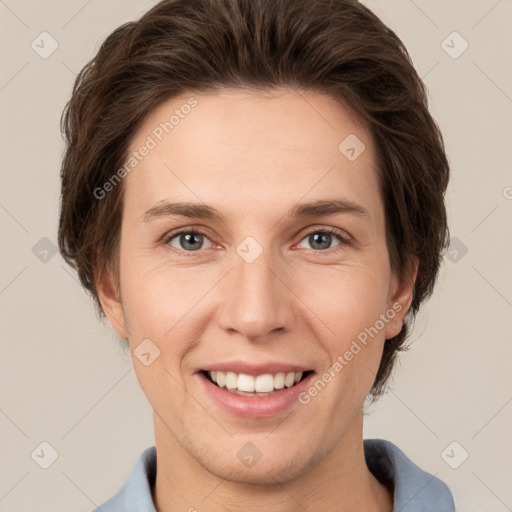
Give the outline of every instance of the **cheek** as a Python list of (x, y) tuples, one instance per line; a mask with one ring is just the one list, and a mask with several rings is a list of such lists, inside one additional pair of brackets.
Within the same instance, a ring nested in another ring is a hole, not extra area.
[(304, 301), (310, 310), (310, 315), (317, 317), (316, 324), (323, 325), (328, 339), (341, 350), (347, 341), (357, 338), (360, 333), (374, 325), (380, 314), (384, 313), (388, 306), (387, 301), (390, 274), (387, 266), (376, 261), (335, 269), (323, 269), (300, 278), (296, 283), (299, 297), (304, 297)]
[[(316, 335), (338, 355), (346, 351), (346, 346), (366, 328), (371, 327), (385, 309), (390, 273), (385, 250), (381, 252), (374, 250), (352, 257), (338, 265), (299, 265), (289, 273), (284, 269), (283, 276), (293, 292), (292, 296), (284, 292), (283, 299), (289, 301), (289, 307), (300, 311), (300, 317), (307, 320)], [(206, 297), (223, 272), (217, 265), (171, 265), (165, 259), (143, 254), (130, 245), (130, 241), (125, 237), (121, 247), (120, 275), (124, 310), (130, 321), (130, 334), (136, 342), (146, 338), (164, 341), (173, 338), (173, 344), (180, 341), (179, 333), (183, 325), (191, 326), (190, 318), (194, 317), (194, 328), (198, 328), (214, 316), (214, 308)], [(183, 341), (190, 339), (190, 333), (185, 333)], [(201, 316), (197, 313), (202, 310)]]
[(390, 273), (385, 261), (374, 261), (356, 266), (346, 267), (340, 270), (331, 270), (329, 277), (324, 271), (322, 275), (310, 276), (302, 282), (301, 297), (307, 297), (306, 303), (309, 310), (307, 323), (317, 326), (314, 335), (324, 350), (329, 359), (325, 361), (325, 369), (329, 368), (329, 373), (318, 376), (324, 382), (333, 382), (331, 398), (343, 406), (343, 410), (353, 408), (354, 404), (362, 402), (372, 386), (380, 361), (385, 340), (385, 324), (380, 319), (388, 306), (387, 297)]
[(121, 267), (121, 276), (123, 305), (130, 318), (135, 333), (145, 329), (150, 329), (154, 336), (161, 338), (185, 312), (195, 294), (196, 286), (195, 279), (189, 270), (186, 282), (180, 276), (180, 272), (175, 269), (173, 273), (170, 268), (149, 258), (139, 257), (130, 258), (129, 253), (126, 252), (125, 265)]
[[(197, 326), (189, 322), (195, 306), (204, 292), (188, 279), (186, 283), (174, 272), (171, 277), (169, 270), (135, 258), (125, 270), (122, 293), (125, 312), (130, 324), (130, 335), (129, 340), (135, 372), (141, 387), (149, 403), (157, 410), (172, 397), (173, 407), (179, 408), (184, 406), (182, 366), (188, 352), (194, 345), (199, 337), (195, 330)], [(151, 363), (146, 366), (144, 360), (138, 357), (149, 351)]]
[[(147, 373), (143, 367), (138, 375), (141, 382), (163, 384), (173, 387), (182, 379), (182, 367), (186, 362), (187, 353), (192, 350), (201, 338), (201, 333), (209, 319), (208, 302), (205, 297), (215, 281), (205, 271), (188, 268), (171, 267), (151, 261), (134, 258), (125, 269), (122, 284), (123, 306), (130, 325), (130, 335), (129, 340), (132, 352), (145, 340), (151, 340), (159, 354), (152, 371)], [(138, 361), (133, 361), (138, 367)]]

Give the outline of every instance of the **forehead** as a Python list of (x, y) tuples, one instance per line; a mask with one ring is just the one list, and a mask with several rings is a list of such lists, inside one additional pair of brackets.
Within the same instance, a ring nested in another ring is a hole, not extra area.
[(167, 197), (198, 200), (219, 204), (236, 200), (262, 206), (267, 202), (295, 202), (307, 193), (309, 199), (326, 196), (337, 190), (339, 196), (350, 196), (371, 208), (378, 195), (373, 141), (363, 123), (352, 113), (331, 97), (313, 92), (299, 92), (287, 89), (277, 89), (270, 92), (256, 93), (245, 90), (225, 89), (214, 93), (184, 94), (170, 99), (153, 110), (131, 141), (130, 152), (138, 152), (139, 156), (127, 177), (126, 198), (131, 207), (146, 208)]

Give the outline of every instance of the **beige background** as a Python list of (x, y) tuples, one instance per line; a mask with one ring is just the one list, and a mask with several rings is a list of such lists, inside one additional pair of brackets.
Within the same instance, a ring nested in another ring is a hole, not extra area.
[[(0, 71), (1, 146), (0, 227), (0, 346), (0, 512), (89, 511), (113, 495), (126, 479), (140, 451), (154, 443), (151, 411), (136, 379), (129, 354), (124, 354), (110, 327), (97, 321), (90, 301), (58, 254), (50, 252), (57, 236), (60, 161), (63, 149), (58, 123), (77, 71), (92, 57), (107, 34), (123, 22), (136, 18), (153, 3), (139, 0), (30, 2), (25, 0), (0, 0), (0, 29), (2, 64)], [(403, 39), (429, 89), (431, 109), (444, 134), (453, 174), (447, 197), (453, 250), (445, 259), (437, 290), (415, 325), (413, 350), (402, 356), (392, 390), (375, 405), (366, 419), (365, 436), (392, 440), (418, 465), (442, 479), (451, 487), (459, 510), (504, 512), (512, 509), (512, 376), (512, 270), (512, 182), (510, 146), (512, 131), (512, 0), (365, 1)], [(30, 45), (45, 30), (59, 43), (54, 53), (44, 60)], [(50, 462), (53, 449), (59, 456), (46, 470), (39, 465)], [(470, 46), (457, 58), (451, 57), (463, 49), (464, 39)], [(456, 470), (451, 467), (461, 463), (467, 450), (469, 456)]]

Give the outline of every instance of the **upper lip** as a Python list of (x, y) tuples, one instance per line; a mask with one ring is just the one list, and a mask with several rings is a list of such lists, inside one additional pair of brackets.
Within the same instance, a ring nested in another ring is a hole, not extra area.
[(272, 361), (256, 363), (252, 363), (241, 361), (226, 361), (224, 362), (210, 363), (206, 366), (199, 369), (198, 371), (216, 371), (233, 372), (239, 374), (245, 374), (255, 376), (271, 373), (269, 374), (296, 372), (304, 372), (312, 370), (313, 368), (297, 364), (293, 364), (282, 362)]

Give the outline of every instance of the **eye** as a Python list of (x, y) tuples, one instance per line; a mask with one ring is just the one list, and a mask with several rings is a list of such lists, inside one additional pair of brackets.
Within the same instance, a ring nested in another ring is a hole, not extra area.
[(337, 249), (334, 251), (344, 248), (341, 246), (347, 245), (349, 242), (348, 237), (338, 230), (333, 228), (328, 228), (326, 229), (316, 229), (308, 233), (302, 240), (307, 241), (316, 252), (321, 251), (325, 251), (333, 247), (329, 247), (332, 243), (334, 237), (341, 241), (336, 245)]
[[(207, 234), (194, 230), (183, 230), (178, 232), (174, 233), (167, 237), (165, 243), (176, 249), (188, 252), (194, 252), (203, 248), (204, 240), (209, 240), (206, 235)], [(176, 241), (176, 245), (172, 242)]]
[[(301, 242), (308, 241), (315, 252), (326, 252), (329, 254), (341, 250), (350, 243), (349, 237), (339, 230), (332, 228), (327, 228), (319, 229), (317, 228), (307, 233)], [(214, 246), (205, 233), (196, 229), (183, 230), (169, 234), (165, 239), (164, 243), (179, 252), (192, 253), (200, 251), (200, 249), (208, 249)], [(338, 238), (339, 243), (333, 247), (331, 247), (334, 238)], [(210, 246), (204, 247), (205, 240), (210, 242)]]

